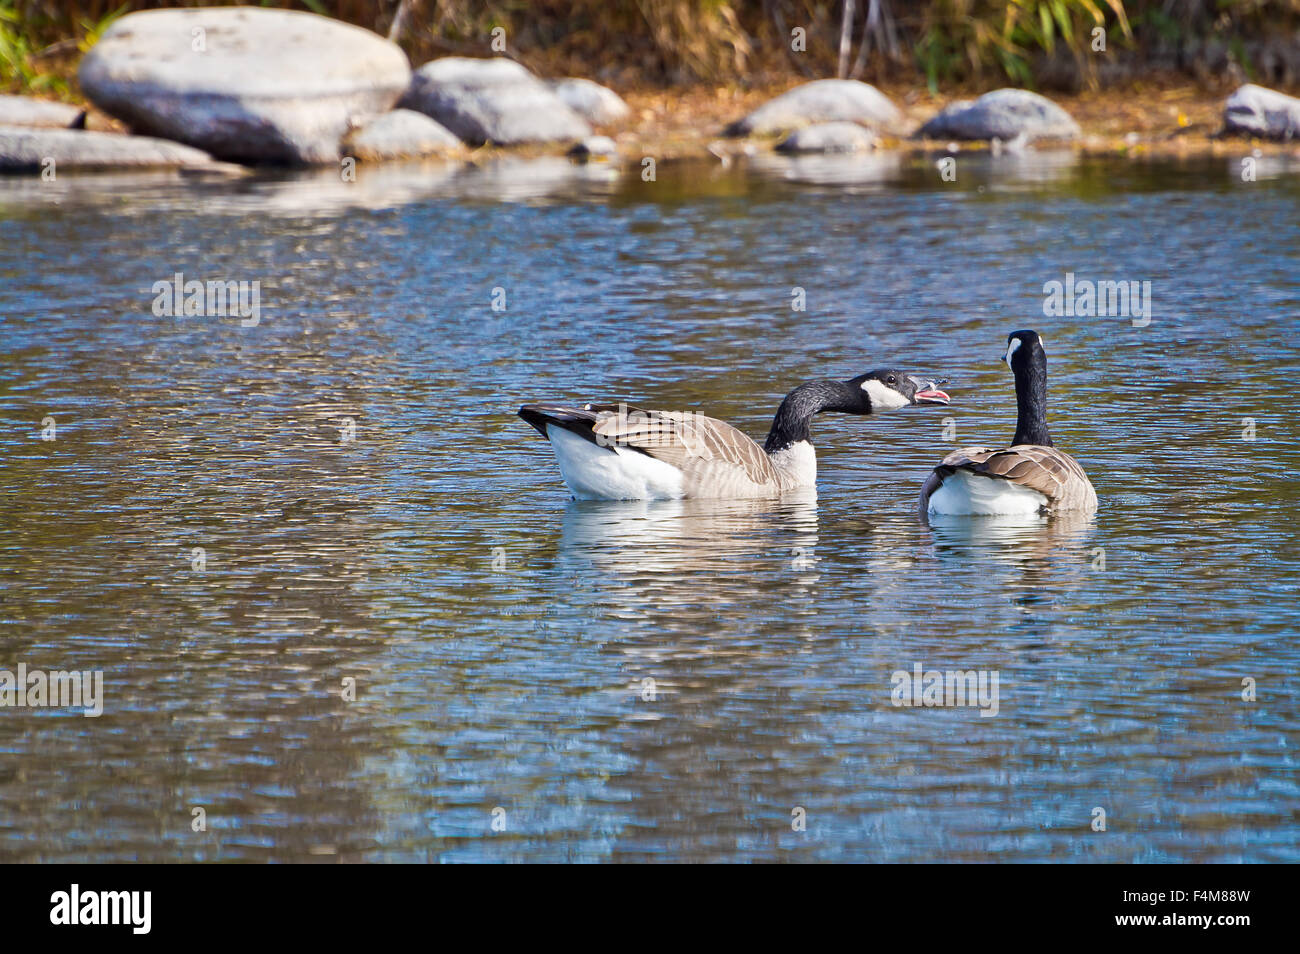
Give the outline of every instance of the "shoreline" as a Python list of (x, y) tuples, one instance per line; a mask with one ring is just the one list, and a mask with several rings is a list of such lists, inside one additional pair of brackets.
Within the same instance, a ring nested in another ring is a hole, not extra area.
[[(405, 1), (386, 35), (371, 29), (375, 19), (273, 7), (162, 7), (108, 14), (94, 24), (62, 25), (85, 33), (74, 45), (66, 36), (12, 61), (2, 87), (25, 89), (0, 98), (0, 169), (133, 167), (312, 166), (422, 158), (569, 156), (581, 160), (721, 161), (779, 150), (796, 155), (1001, 153), (1047, 146), (1086, 156), (1220, 157), (1300, 155), (1300, 72), (1288, 68), (1287, 44), (1255, 59), (1210, 43), (1172, 73), (1161, 45), (1083, 58), (1066, 14), (1040, 38), (1042, 71), (1030, 70), (1023, 23), (1009, 11), (1000, 35), (1001, 70), (984, 71), (967, 17), (931, 19), (922, 34), (931, 38), (947, 22), (953, 43), (967, 42), (970, 70), (939, 68), (932, 46), (899, 47), (894, 37), (866, 67), (873, 29), (866, 9), (857, 62), (849, 71), (854, 5), (846, 4), (841, 30), (817, 27), (813, 44), (790, 48), (800, 54), (766, 59), (756, 51), (770, 39), (766, 14), (748, 24), (713, 22), (715, 33), (694, 36), (694, 70), (649, 69), (618, 42), (641, 37), (639, 13), (620, 30), (606, 29), (601, 54), (575, 60), (537, 37), (493, 26), (490, 43), (430, 50), (428, 30), (404, 19)], [(728, 37), (740, 44), (730, 65), (705, 68)], [(1065, 84), (1053, 64), (1073, 49), (1077, 84)], [(662, 29), (651, 38), (661, 51), (689, 49)], [(48, 30), (14, 34), (33, 47), (58, 35)], [(1257, 21), (1245, 17), (1230, 22), (1243, 38)], [(838, 34), (838, 63), (826, 63), (832, 34)], [(1123, 35), (1133, 38), (1121, 6), (1117, 14)], [(53, 100), (31, 96), (37, 86)]]
[[(1083, 133), (1075, 139), (1036, 139), (1025, 147), (1073, 150), (1085, 156), (1116, 156), (1164, 158), (1231, 157), (1251, 154), (1300, 156), (1300, 139), (1281, 141), (1236, 135), (1222, 135), (1224, 104), (1231, 90), (1213, 88), (1189, 79), (1163, 74), (1117, 87), (1070, 93), (1053, 93), (1048, 97), (1076, 120)], [(731, 137), (725, 128), (765, 103), (808, 82), (807, 77), (788, 75), (777, 80), (748, 87), (699, 83), (670, 87), (643, 85), (614, 90), (628, 106), (629, 116), (613, 124), (592, 124), (595, 133), (613, 139), (624, 162), (647, 156), (659, 161), (710, 160), (726, 162), (744, 155), (769, 153), (779, 140), (773, 136)], [(956, 100), (972, 99), (989, 90), (978, 86), (936, 94), (908, 79), (875, 85), (902, 113), (899, 131), (914, 130)], [(893, 152), (923, 154), (989, 151), (997, 146), (988, 140), (956, 141), (913, 138), (899, 132), (881, 134), (875, 147), (867, 153)], [(571, 144), (556, 142), (509, 146), (484, 145), (467, 151), (471, 160), (510, 155), (521, 158), (563, 155)], [(29, 96), (86, 110), (85, 130), (131, 135), (130, 127), (80, 98), (60, 100)]]
[[(1232, 157), (1257, 150), (1268, 155), (1300, 154), (1300, 140), (1285, 142), (1239, 136), (1220, 136), (1226, 92), (1208, 90), (1192, 82), (1142, 83), (1126, 89), (1052, 95), (1048, 97), (1072, 115), (1084, 131), (1077, 140), (1037, 140), (1034, 145), (1076, 150), (1086, 155), (1147, 155), (1161, 157)], [(668, 160), (705, 158), (773, 148), (776, 137), (730, 138), (723, 131), (727, 124), (807, 80), (792, 77), (786, 82), (745, 90), (728, 87), (694, 86), (681, 91), (635, 90), (620, 93), (633, 112), (623, 125), (597, 130), (613, 138), (626, 151)], [(916, 128), (953, 101), (977, 96), (986, 90), (963, 91), (949, 95), (931, 95), (927, 89), (901, 84), (876, 85), (904, 114), (904, 128)], [(924, 152), (989, 151), (989, 141), (950, 141), (882, 136), (878, 151)]]

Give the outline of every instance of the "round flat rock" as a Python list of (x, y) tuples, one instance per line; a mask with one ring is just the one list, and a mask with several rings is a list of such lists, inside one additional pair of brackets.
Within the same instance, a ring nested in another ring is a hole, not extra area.
[(126, 15), (111, 26), (81, 62), (78, 80), (93, 104), (142, 132), (194, 145), (224, 159), (253, 162), (314, 163), (337, 161), (339, 141), (350, 127), (391, 108), (410, 82), (409, 65), (400, 47), (367, 30), (308, 13), (243, 7), (147, 11)]

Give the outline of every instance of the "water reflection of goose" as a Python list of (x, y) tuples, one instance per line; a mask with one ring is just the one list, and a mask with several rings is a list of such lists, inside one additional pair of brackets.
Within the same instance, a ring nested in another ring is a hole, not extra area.
[(1089, 578), (1104, 568), (1104, 550), (1094, 545), (1094, 516), (1074, 511), (1055, 516), (930, 516), (928, 532), (931, 536), (932, 554), (946, 575), (958, 579), (972, 575), (993, 583), (1009, 601), (1007, 611), (1015, 610), (1011, 617), (999, 618), (996, 610), (986, 607), (982, 618), (992, 631), (1015, 620), (1016, 614), (1044, 608), (1060, 600), (1063, 594), (1086, 585)]
[(1053, 446), (1046, 422), (1046, 357), (1041, 336), (1028, 330), (1009, 334), (1005, 361), (1014, 373), (1018, 408), (1016, 432), (1010, 447), (996, 450), (978, 447), (966, 448), (947, 455), (926, 481), (921, 492), (920, 511), (924, 514), (977, 515), (1033, 515), (1071, 511), (1091, 513), (1097, 509), (1096, 492), (1081, 466), (1073, 458)]
[(844, 381), (815, 381), (798, 386), (786, 396), (776, 414), (764, 447), (727, 423), (692, 412), (644, 410), (622, 404), (588, 404), (578, 407), (543, 404), (524, 404), (518, 414), (552, 444), (565, 483), (577, 499), (765, 498), (816, 484), (816, 459), (809, 428), (815, 414), (830, 411), (859, 415), (921, 404), (949, 404), (949, 398), (935, 383), (893, 370), (878, 370)]
[(1094, 525), (1092, 515), (1074, 511), (1051, 517), (1044, 515), (988, 515), (975, 518), (961, 515), (931, 514), (928, 521), (936, 554), (942, 557), (990, 557), (1002, 563), (1035, 566), (1059, 558), (1077, 565), (1093, 558), (1095, 554), (1087, 547)]
[(699, 574), (736, 574), (737, 583), (750, 579), (751, 572), (736, 573), (750, 566), (755, 555), (769, 554), (786, 563), (794, 576), (806, 583), (815, 567), (818, 521), (816, 489), (808, 488), (770, 499), (717, 500), (691, 499), (648, 501), (570, 501), (564, 515), (560, 540), (561, 562), (608, 579), (636, 582), (658, 601), (671, 588), (695, 601), (711, 589), (692, 585), (682, 589), (682, 582), (698, 581)]

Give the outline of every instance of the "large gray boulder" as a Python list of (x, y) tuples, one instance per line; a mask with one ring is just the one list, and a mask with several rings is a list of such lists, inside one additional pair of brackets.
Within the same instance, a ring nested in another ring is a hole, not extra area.
[(854, 80), (827, 79), (806, 83), (770, 101), (728, 127), (726, 133), (736, 136), (778, 134), (822, 122), (847, 121), (878, 129), (889, 129), (901, 121), (901, 114), (890, 100), (873, 86)]
[(1040, 138), (1071, 139), (1082, 134), (1079, 125), (1064, 109), (1041, 95), (1023, 89), (1005, 88), (987, 93), (972, 101), (964, 100), (953, 102), (921, 127), (916, 136), (929, 139), (984, 140), (1012, 140), (1023, 135), (1027, 141)]
[(226, 160), (303, 164), (336, 162), (340, 141), (349, 127), (390, 109), (409, 83), (410, 67), (401, 48), (366, 30), (306, 12), (242, 8), (154, 10), (130, 14), (115, 22), (82, 61), (78, 74), (82, 90), (95, 105), (140, 131), (194, 145)]
[(871, 150), (878, 140), (871, 131), (860, 125), (849, 122), (832, 122), (813, 125), (795, 131), (776, 146), (777, 151), (792, 154), (825, 153), (849, 153)]
[(69, 128), (81, 118), (83, 111), (77, 107), (62, 103), (39, 100), (20, 96), (0, 95), (0, 126), (18, 126), (56, 128)]
[(1300, 137), (1300, 99), (1252, 84), (1245, 84), (1238, 89), (1226, 100), (1224, 114), (1225, 132), (1278, 140), (1289, 140)]
[(453, 155), (464, 152), (464, 144), (446, 128), (431, 118), (421, 113), (405, 109), (396, 109), (369, 122), (345, 138), (344, 153), (365, 161), (373, 161)]
[(598, 125), (608, 125), (625, 119), (630, 113), (630, 109), (624, 100), (611, 89), (589, 80), (581, 78), (566, 78), (557, 80), (550, 80), (546, 83), (566, 105), (589, 122)]
[(132, 167), (219, 168), (224, 164), (214, 162), (211, 156), (199, 150), (173, 142), (147, 137), (64, 129), (3, 126), (0, 130), (0, 172), (44, 171), (53, 160), (52, 170), (56, 176), (64, 168), (105, 169)]
[(562, 101), (556, 93), (522, 65), (505, 58), (481, 59), (446, 57), (428, 63), (416, 70), (400, 105), (428, 114), (466, 142), (479, 145), (489, 142), (500, 145), (575, 141), (583, 139), (593, 133), (589, 124)]

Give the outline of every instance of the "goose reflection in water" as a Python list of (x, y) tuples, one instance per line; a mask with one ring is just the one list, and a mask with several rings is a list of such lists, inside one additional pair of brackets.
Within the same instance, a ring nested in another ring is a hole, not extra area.
[(1003, 590), (1021, 607), (1053, 603), (1063, 594), (1085, 586), (1090, 576), (1105, 568), (1104, 551), (1097, 543), (1095, 518), (1090, 514), (1068, 512), (1050, 516), (951, 516), (929, 515), (928, 522), (934, 555), (941, 564), (960, 567), (965, 570), (982, 567), (1001, 571), (999, 582)]
[(1087, 548), (1095, 523), (1092, 515), (1068, 512), (1053, 516), (1025, 515), (983, 516), (949, 516), (930, 514), (927, 519), (937, 556), (966, 559), (988, 555), (1002, 563), (1021, 565), (1065, 557), (1072, 563), (1075, 559), (1091, 561)]
[(678, 605), (728, 603), (751, 596), (770, 597), (771, 583), (761, 590), (750, 570), (755, 558), (787, 563), (791, 580), (800, 586), (815, 582), (818, 513), (816, 489), (808, 488), (774, 498), (729, 500), (687, 499), (652, 501), (569, 501), (563, 517), (559, 558), (561, 568), (579, 574), (589, 573), (609, 582), (631, 584), (623, 591), (631, 604)]

